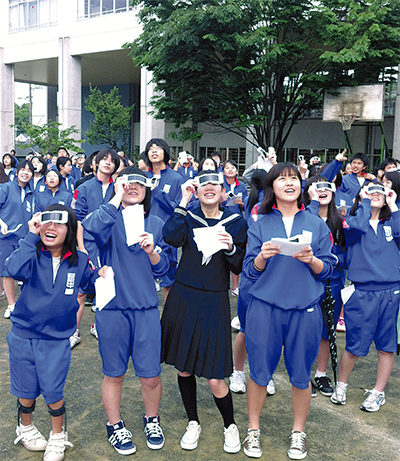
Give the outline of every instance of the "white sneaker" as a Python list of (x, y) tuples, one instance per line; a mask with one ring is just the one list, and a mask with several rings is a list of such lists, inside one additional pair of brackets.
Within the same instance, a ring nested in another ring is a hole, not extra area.
[(348, 386), (349, 385), (342, 382), (338, 382), (331, 397), (330, 398), (331, 402), (338, 405), (345, 405), (347, 397), (347, 392)]
[(232, 423), (228, 428), (224, 428), (224, 444), (223, 448), (225, 452), (230, 453), (235, 453), (239, 452), (241, 448), (241, 444), (238, 429), (236, 425)]
[(274, 380), (272, 379), (268, 382), (267, 387), (267, 395), (274, 395), (275, 393), (275, 387)]
[(35, 425), (31, 424), (27, 426), (20, 424), (16, 429), (17, 438), (13, 441), (16, 445), (19, 441), (28, 451), (44, 451), (47, 446), (47, 442), (43, 435), (39, 432)]
[(303, 431), (292, 431), (290, 438), (290, 446), (288, 452), (288, 458), (297, 460), (299, 459), (303, 459), (307, 456), (307, 452), (306, 435)]
[(229, 387), (232, 392), (242, 394), (246, 392), (246, 380), (245, 375), (243, 371), (234, 370), (232, 374), (229, 379), (230, 379), (230, 385)]
[(254, 458), (260, 458), (262, 455), (262, 446), (260, 438), (260, 429), (248, 429), (247, 436), (243, 442), (244, 448), (244, 452), (246, 456)]
[(4, 313), (4, 318), (9, 319), (11, 314), (14, 310), (15, 306), (15, 303), (11, 305), (8, 305)]
[(76, 330), (70, 338), (69, 337), (70, 343), (71, 349), (72, 349), (77, 345), (81, 343), (81, 338), (80, 334), (79, 329), (76, 329)]
[(98, 339), (98, 335), (97, 331), (96, 326), (95, 324), (92, 324), (90, 330), (90, 334), (96, 338), (97, 339)]
[(231, 328), (238, 331), (239, 329), (240, 331), (240, 323), (239, 318), (240, 317), (236, 316), (232, 319), (231, 324)]
[(359, 409), (370, 412), (375, 412), (379, 410), (381, 406), (385, 404), (385, 393), (383, 392), (379, 392), (374, 389), (373, 390), (369, 390), (365, 389), (364, 397), (367, 393), (368, 394), (366, 398), (361, 405)]
[(186, 431), (181, 440), (180, 445), (182, 449), (188, 450), (192, 450), (196, 449), (198, 445), (198, 441), (201, 433), (201, 427), (197, 421), (190, 421), (187, 427), (186, 426)]
[(238, 297), (239, 292), (239, 288), (237, 287), (238, 288), (231, 289), (231, 295), (235, 297)]
[(65, 447), (68, 446), (73, 447), (72, 443), (68, 441), (68, 436), (67, 432), (63, 432), (54, 434), (51, 430), (49, 437), (48, 443), (44, 455), (44, 461), (60, 461), (64, 460), (64, 455)]

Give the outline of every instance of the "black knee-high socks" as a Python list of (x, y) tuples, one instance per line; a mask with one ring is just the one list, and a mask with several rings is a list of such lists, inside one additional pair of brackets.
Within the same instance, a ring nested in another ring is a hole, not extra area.
[(189, 376), (185, 377), (178, 375), (178, 383), (183, 402), (189, 421), (195, 421), (199, 422), (197, 410), (197, 397), (196, 380), (194, 375)]
[[(194, 375), (187, 377), (178, 376), (178, 383), (183, 402), (189, 421), (199, 421), (197, 410), (197, 395), (196, 380)], [(224, 420), (224, 427), (226, 428), (235, 423), (234, 418), (232, 395), (229, 389), (227, 395), (221, 398), (214, 397), (214, 400)]]

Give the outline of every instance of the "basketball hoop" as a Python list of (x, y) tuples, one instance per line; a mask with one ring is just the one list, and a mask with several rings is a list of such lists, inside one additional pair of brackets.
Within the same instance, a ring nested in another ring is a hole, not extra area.
[(355, 121), (356, 117), (355, 115), (340, 115), (339, 118), (339, 120), (342, 126), (343, 131), (347, 131), (351, 129), (352, 123)]

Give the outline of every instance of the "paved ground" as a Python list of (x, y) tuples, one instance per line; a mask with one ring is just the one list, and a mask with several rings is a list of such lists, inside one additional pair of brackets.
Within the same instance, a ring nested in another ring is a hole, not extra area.
[[(306, 428), (308, 443), (308, 460), (340, 461), (355, 460), (365, 461), (388, 460), (400, 460), (399, 420), (400, 412), (400, 359), (396, 356), (394, 369), (386, 390), (387, 403), (378, 413), (371, 414), (360, 411), (359, 406), (363, 399), (364, 388), (373, 388), (376, 369), (376, 352), (372, 350), (368, 357), (359, 360), (350, 378), (347, 404), (343, 407), (332, 405), (328, 399), (319, 394), (312, 402)], [(230, 456), (222, 451), (223, 437), (222, 421), (205, 380), (198, 380), (198, 402), (202, 431), (198, 449), (191, 452), (180, 450), (179, 442), (187, 423), (177, 384), (176, 374), (171, 366), (164, 366), (162, 374), (163, 396), (160, 411), (162, 425), (166, 438), (165, 447), (157, 453), (146, 448), (142, 425), (143, 407), (139, 382), (133, 375), (132, 367), (128, 371), (123, 390), (122, 414), (137, 446), (137, 453), (131, 457), (137, 460), (243, 460), (248, 459), (243, 452)], [(121, 460), (121, 456), (114, 451), (106, 439), (105, 416), (101, 401), (101, 385), (102, 381), (101, 364), (96, 341), (88, 332), (95, 315), (87, 308), (84, 315), (81, 329), (82, 343), (72, 351), (72, 361), (65, 391), (67, 405), (69, 438), (74, 444), (74, 448), (67, 448), (65, 459), (71, 461)], [(276, 395), (267, 398), (262, 417), (262, 440), (264, 453), (261, 459), (278, 461), (287, 460), (287, 442), (292, 423), (292, 414), (290, 398), (290, 386), (282, 360), (275, 375)], [(29, 452), (20, 445), (14, 446), (16, 417), (16, 399), (9, 392), (8, 350), (5, 338), (10, 328), (10, 322), (2, 317), (7, 303), (0, 300), (0, 460), (42, 460), (42, 453)], [(246, 395), (234, 395), (235, 418), (243, 441), (247, 425)], [(39, 397), (34, 415), (36, 425), (46, 436), (50, 428), (50, 419), (42, 397)], [(344, 346), (344, 334), (339, 334), (338, 345), (340, 354)], [(235, 315), (236, 300), (232, 298), (232, 316)]]

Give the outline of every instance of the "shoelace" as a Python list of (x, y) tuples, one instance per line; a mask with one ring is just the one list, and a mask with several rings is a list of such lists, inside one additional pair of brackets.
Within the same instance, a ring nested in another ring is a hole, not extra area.
[(131, 440), (132, 434), (129, 430), (124, 427), (123, 428), (115, 430), (110, 439), (111, 443), (113, 440), (113, 438), (117, 438), (115, 439), (123, 444)]
[(336, 394), (339, 399), (341, 399), (345, 396), (347, 388), (346, 387), (341, 385), (338, 383), (336, 387)]
[(364, 396), (368, 394), (368, 395), (365, 400), (369, 403), (376, 403), (383, 398), (383, 393), (378, 393), (373, 391), (375, 390), (371, 390), (365, 389)]
[(235, 383), (240, 384), (243, 382), (241, 375), (237, 372), (235, 372), (231, 377), (231, 382)]
[(260, 449), (261, 446), (260, 441), (260, 431), (258, 430), (251, 430), (253, 431), (248, 431), (248, 434), (245, 440), (245, 443), (247, 440), (248, 446), (250, 448)]
[(158, 422), (152, 423), (147, 423), (145, 427), (146, 435), (157, 436), (161, 436), (163, 435), (162, 430)]
[(23, 432), (14, 440), (14, 444), (17, 444), (20, 440), (25, 439), (29, 441), (37, 439), (45, 438), (43, 436), (34, 425), (33, 426), (29, 431)]
[(304, 446), (304, 442), (306, 437), (306, 434), (303, 432), (293, 432), (291, 435), (291, 444), (290, 449), (294, 449), (303, 450)]

